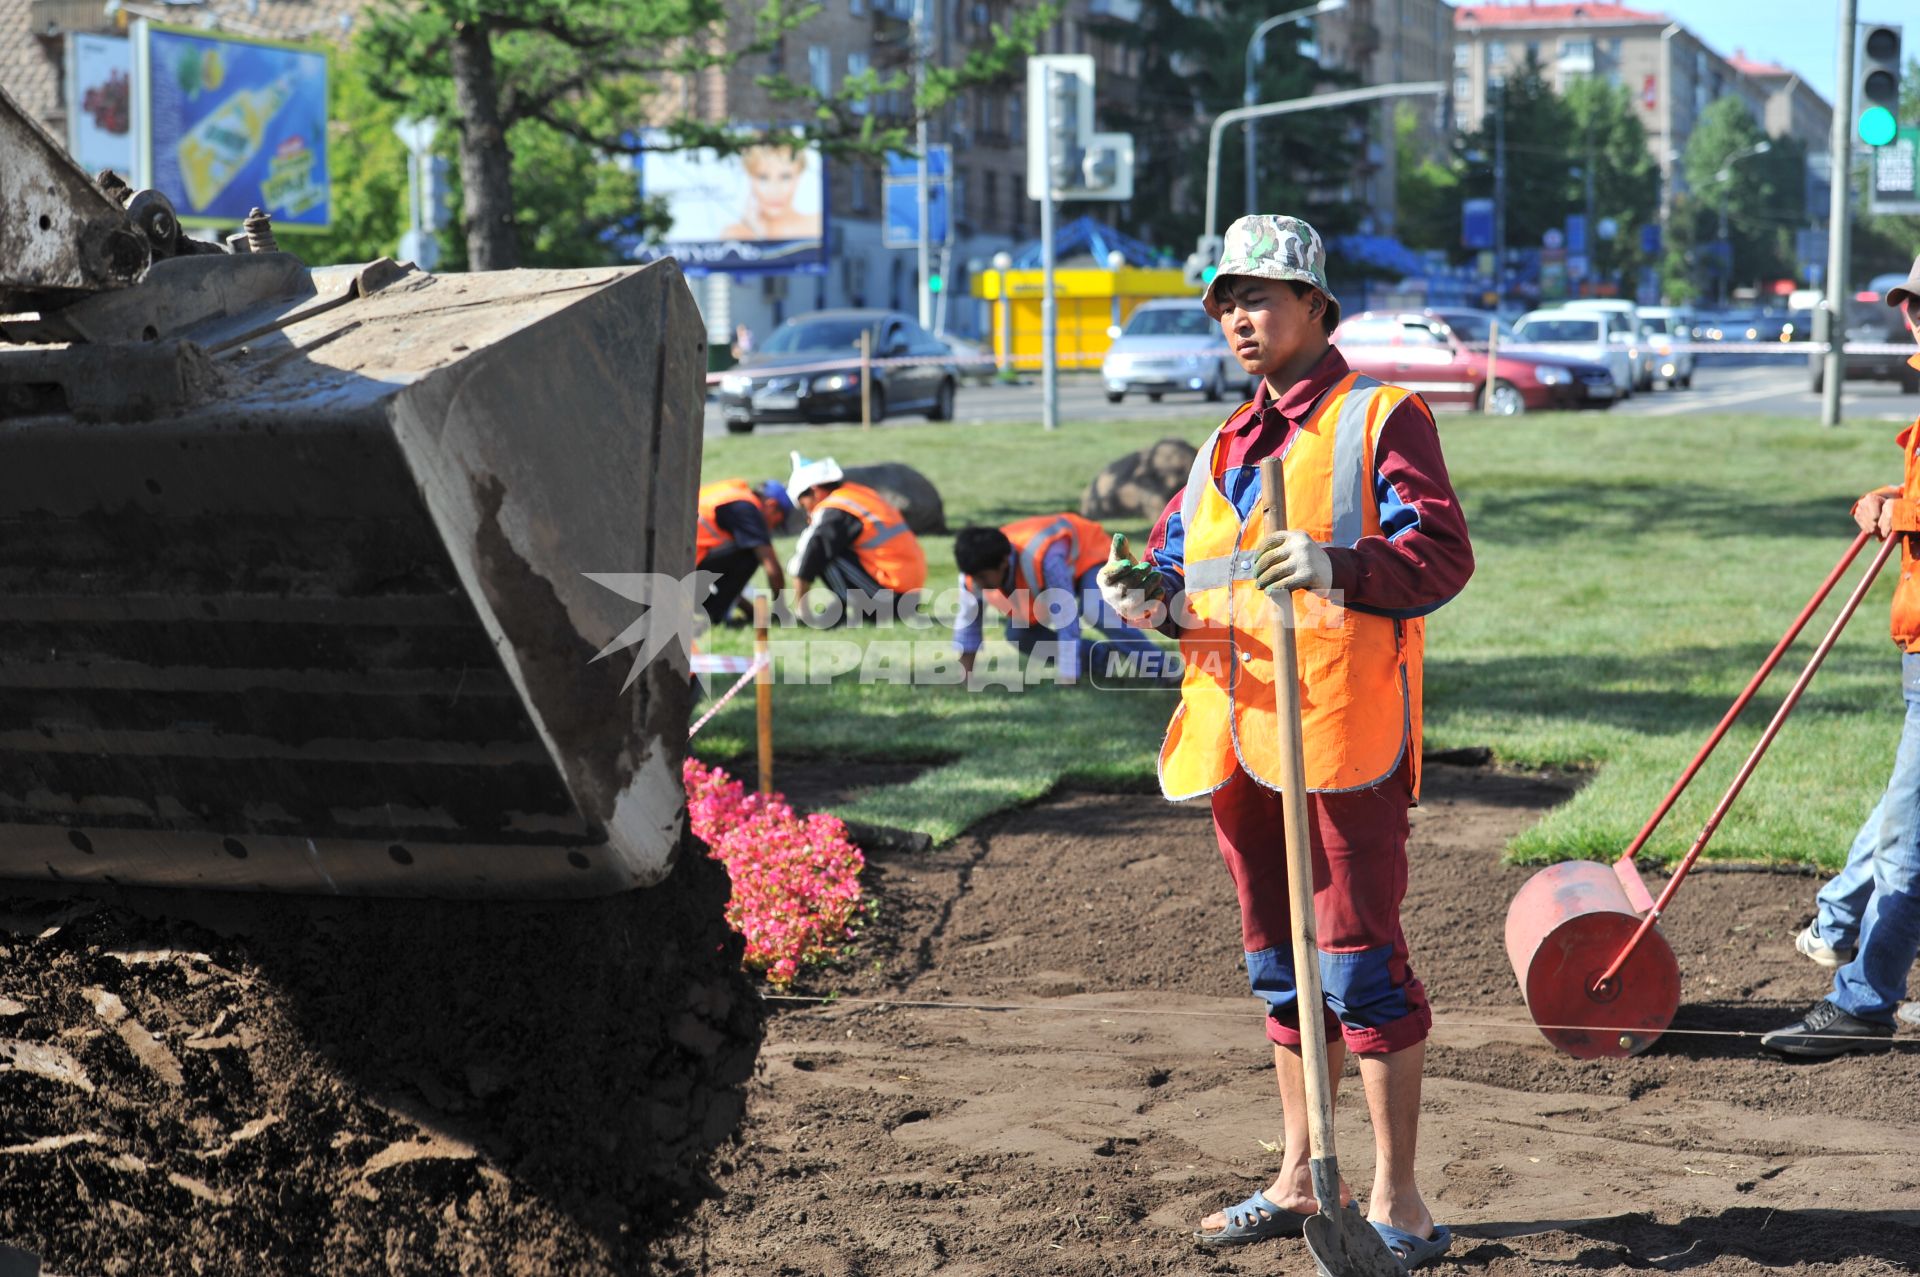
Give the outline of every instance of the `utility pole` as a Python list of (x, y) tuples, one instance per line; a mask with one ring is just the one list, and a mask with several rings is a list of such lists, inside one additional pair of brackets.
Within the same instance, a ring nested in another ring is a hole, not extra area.
[[(931, 187), (929, 167), (929, 133), (926, 115), (920, 111), (916, 127), (916, 144), (919, 156), (917, 167), (918, 242), (917, 249), (917, 313), (920, 326), (930, 331), (933, 325), (933, 295), (931, 289)], [(912, 38), (916, 70), (915, 81), (916, 88), (926, 81), (929, 30), (927, 9), (938, 0), (915, 0)]]
[(1503, 78), (1493, 84), (1495, 99), (1494, 216), (1495, 221), (1494, 268), (1495, 277), (1496, 309), (1505, 301), (1505, 272), (1507, 252), (1506, 219), (1506, 165), (1505, 82)]
[(1850, 214), (1851, 154), (1855, 69), (1855, 34), (1858, 0), (1840, 0), (1836, 61), (1836, 91), (1830, 141), (1831, 161), (1829, 228), (1829, 254), (1822, 307), (1816, 314), (1816, 339), (1828, 343), (1823, 365), (1822, 425), (1837, 426), (1841, 420), (1844, 373), (1844, 300), (1850, 292)]
[(1054, 112), (1057, 98), (1054, 79), (1060, 74), (1049, 67), (1046, 72), (1046, 90), (1037, 106), (1046, 115), (1041, 128), (1041, 168), (1046, 177), (1041, 204), (1041, 228), (1043, 283), (1042, 310), (1042, 345), (1043, 430), (1058, 430), (1058, 395), (1056, 357), (1057, 306), (1055, 296), (1055, 205), (1053, 195), (1055, 182), (1053, 149), (1056, 144)]

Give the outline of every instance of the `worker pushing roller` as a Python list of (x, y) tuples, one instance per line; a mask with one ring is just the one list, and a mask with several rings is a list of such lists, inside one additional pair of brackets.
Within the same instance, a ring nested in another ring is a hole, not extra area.
[[(1398, 1262), (1412, 1268), (1444, 1254), (1452, 1235), (1434, 1221), (1413, 1177), (1428, 1004), (1400, 927), (1409, 809), (1420, 783), (1422, 618), (1454, 596), (1472, 573), (1472, 551), (1429, 410), (1414, 393), (1353, 373), (1329, 339), (1339, 320), (1318, 232), (1296, 217), (1242, 217), (1227, 230), (1219, 271), (1203, 298), (1245, 371), (1263, 378), (1254, 400), (1240, 408), (1201, 446), (1189, 481), (1158, 520), (1144, 562), (1131, 561), (1119, 536), (1099, 579), (1104, 597), (1126, 619), (1177, 634), (1186, 666), (1181, 699), (1160, 754), (1161, 788), (1173, 800), (1210, 795), (1218, 844), (1239, 895), (1247, 969), (1254, 992), (1265, 1000), (1285, 1123), (1283, 1163), (1272, 1184), (1203, 1221), (1197, 1240), (1212, 1247), (1308, 1232), (1317, 1258), (1326, 1261), (1308, 1223), (1317, 1209), (1328, 1219), (1330, 1186), (1316, 1183), (1321, 1127), (1308, 1140), (1314, 1101), (1336, 1086), (1347, 1050), (1357, 1054), (1378, 1148), (1367, 1219)], [(1299, 656), (1298, 696), (1314, 886), (1306, 929), (1318, 928), (1318, 981), (1324, 985), (1327, 1074), (1309, 1079), (1303, 1060), (1283, 826), (1282, 720), (1270, 607), (1262, 592), (1292, 611)], [(1261, 461), (1281, 458), (1287, 529), (1264, 530)]]

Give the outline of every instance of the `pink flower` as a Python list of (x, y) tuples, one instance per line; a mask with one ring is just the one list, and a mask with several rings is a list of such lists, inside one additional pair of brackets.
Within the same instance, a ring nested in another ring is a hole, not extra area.
[(861, 896), (859, 878), (865, 860), (837, 818), (819, 812), (800, 818), (781, 795), (747, 794), (742, 784), (717, 767), (708, 768), (689, 757), (682, 768), (693, 832), (709, 844), (710, 855), (726, 864), (733, 885), (726, 921), (746, 939), (745, 966), (764, 971), (770, 983), (779, 988), (791, 984), (801, 965), (829, 961), (872, 908)]

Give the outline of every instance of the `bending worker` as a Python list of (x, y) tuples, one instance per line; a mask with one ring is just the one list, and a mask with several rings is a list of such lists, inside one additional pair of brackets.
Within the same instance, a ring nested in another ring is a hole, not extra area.
[[(1263, 378), (1259, 390), (1202, 445), (1186, 488), (1171, 501), (1151, 536), (1146, 563), (1129, 562), (1121, 537), (1100, 579), (1104, 596), (1130, 621), (1155, 620), (1168, 602), (1186, 666), (1181, 700), (1159, 754), (1161, 788), (1173, 800), (1210, 796), (1217, 841), (1239, 896), (1246, 967), (1254, 993), (1265, 1000), (1286, 1131), (1281, 1167), (1272, 1184), (1203, 1221), (1196, 1239), (1210, 1247), (1299, 1234), (1317, 1205), (1310, 1179), (1306, 1094), (1299, 1042), (1302, 1029), (1327, 1034), (1331, 1092), (1350, 1050), (1357, 1056), (1378, 1150), (1367, 1218), (1408, 1268), (1444, 1254), (1452, 1234), (1434, 1221), (1415, 1182), (1414, 1165), (1429, 1003), (1411, 967), (1399, 913), (1407, 882), (1408, 810), (1418, 793), (1421, 746), (1423, 617), (1457, 594), (1472, 572), (1472, 552), (1430, 411), (1415, 393), (1353, 373), (1330, 341), (1340, 310), (1327, 285), (1321, 236), (1299, 218), (1263, 215), (1239, 218), (1227, 231), (1218, 274), (1202, 298), (1246, 372)], [(1299, 1013), (1291, 958), (1290, 885), (1287, 881), (1270, 608), (1261, 591), (1295, 612), (1319, 958), (1327, 1005)], [(1289, 531), (1267, 533), (1258, 462), (1283, 457)]]
[[(1892, 772), (1884, 794), (1857, 834), (1842, 872), (1819, 891), (1817, 918), (1796, 940), (1797, 950), (1834, 971), (1831, 991), (1800, 1019), (1762, 1036), (1761, 1047), (1788, 1056), (1821, 1058), (1856, 1051), (1886, 1050), (1891, 1046), (1898, 1007), (1920, 947), (1920, 577), (1916, 576), (1915, 534), (1920, 534), (1920, 423), (1920, 418), (1897, 438), (1905, 454), (1902, 484), (1868, 492), (1852, 508), (1857, 525), (1881, 537), (1901, 536), (1901, 572), (1892, 601), (1891, 636), (1902, 654), (1903, 724)], [(1887, 305), (1900, 307), (1910, 332), (1920, 342), (1920, 259), (1916, 259), (1908, 280), (1886, 293)], [(1920, 369), (1920, 355), (1908, 361)]]
[(772, 544), (773, 533), (794, 507), (785, 487), (775, 480), (765, 480), (757, 489), (744, 480), (735, 478), (704, 485), (697, 491), (696, 570), (715, 574), (718, 578), (702, 605), (711, 623), (723, 623), (750, 580), (756, 565), (764, 570), (770, 591), (777, 597), (785, 588), (785, 576)]
[(839, 600), (847, 624), (866, 619), (892, 619), (911, 610), (927, 578), (924, 551), (900, 512), (871, 488), (847, 481), (834, 459), (809, 460), (795, 451), (790, 454), (793, 467), (787, 487), (809, 520), (788, 567), (795, 580), (796, 608), (804, 608), (806, 596), (814, 582), (824, 586)]
[[(1085, 670), (1099, 677), (1157, 676), (1161, 669), (1159, 648), (1147, 636), (1127, 623), (1101, 599), (1097, 578), (1108, 557), (1108, 535), (1100, 523), (1064, 512), (1019, 520), (999, 528), (969, 525), (956, 535), (953, 555), (962, 574), (962, 597), (954, 623), (954, 642), (963, 669), (970, 677), (982, 640), (982, 602), (1007, 616), (1006, 637), (1024, 655), (1054, 656), (1059, 682), (1076, 682)], [(1082, 637), (1082, 625), (1100, 630), (1105, 641), (1093, 642)]]

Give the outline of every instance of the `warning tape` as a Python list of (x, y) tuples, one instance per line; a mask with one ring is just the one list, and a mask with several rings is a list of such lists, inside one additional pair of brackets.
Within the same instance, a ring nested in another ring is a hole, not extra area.
[[(1139, 1017), (1245, 1019), (1248, 1012), (1131, 1007), (1075, 1006), (1041, 1003), (982, 1003), (940, 1000), (918, 1000), (762, 993), (762, 1001), (822, 1005), (870, 1006), (882, 1009), (918, 1009), (996, 1012), (1035, 1012), (1052, 1015), (1120, 1014)], [(1563, 1031), (1640, 1032), (1615, 1026), (1574, 1025), (1511, 1021), (1461, 1019), (1437, 1013), (1432, 1021), (1434, 1028), (1533, 1029)], [(1766, 1035), (1762, 1032), (1668, 1027), (1660, 1035), (1735, 1038), (1759, 1038)], [(1823, 1033), (1811, 1036), (1834, 1040), (1890, 1041), (1880, 1035)], [(1920, 1039), (1892, 1039), (1892, 1045), (1920, 1047)]]
[(688, 740), (696, 734), (736, 696), (764, 668), (771, 664), (770, 656), (756, 655), (747, 665), (740, 678), (729, 688), (707, 712), (688, 729)]

